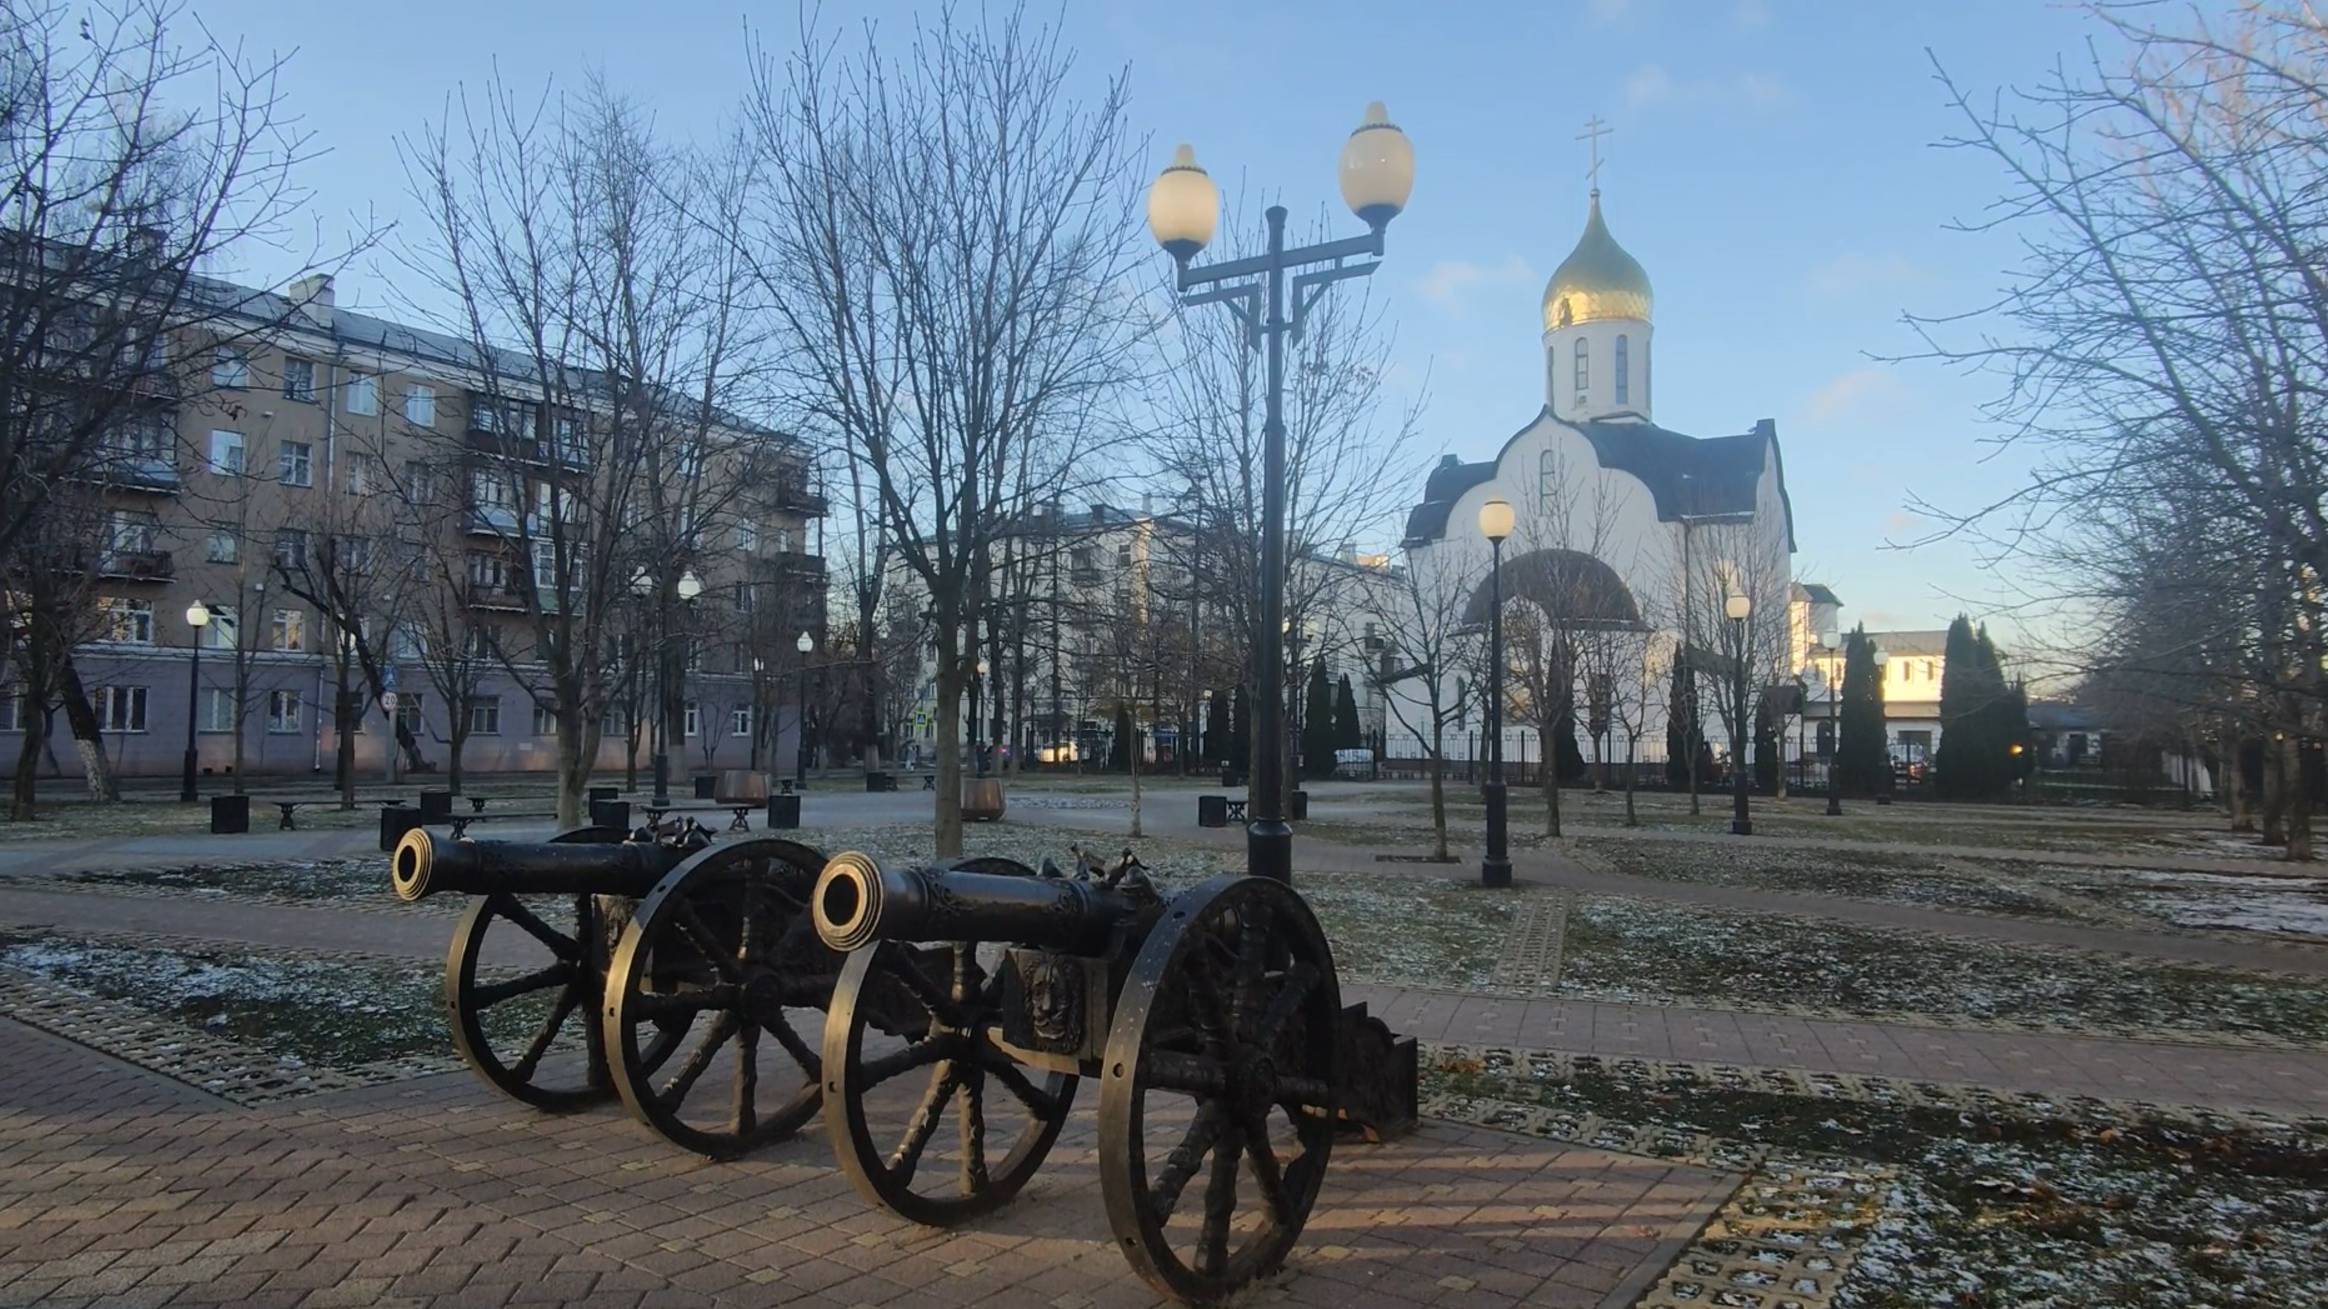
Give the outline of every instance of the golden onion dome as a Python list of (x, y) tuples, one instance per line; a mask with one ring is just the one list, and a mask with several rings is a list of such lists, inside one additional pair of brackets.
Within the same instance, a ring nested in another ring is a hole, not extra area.
[(1651, 320), (1653, 298), (1650, 282), (1642, 266), (1616, 242), (1607, 229), (1600, 208), (1598, 190), (1593, 191), (1586, 229), (1572, 252), (1551, 275), (1541, 303), (1545, 331), (1598, 320), (1621, 319)]

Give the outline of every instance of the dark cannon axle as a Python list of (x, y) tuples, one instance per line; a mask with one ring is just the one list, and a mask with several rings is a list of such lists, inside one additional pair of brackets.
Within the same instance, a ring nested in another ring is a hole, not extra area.
[(391, 881), (397, 896), (408, 903), (436, 893), (495, 894), (590, 894), (642, 898), (691, 851), (657, 842), (571, 843), (441, 840), (422, 828), (405, 834), (392, 855)]

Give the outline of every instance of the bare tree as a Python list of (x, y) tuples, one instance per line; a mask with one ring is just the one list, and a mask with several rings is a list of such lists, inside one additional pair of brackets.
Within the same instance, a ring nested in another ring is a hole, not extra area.
[(472, 459), (469, 510), (496, 543), (479, 551), (506, 578), (518, 617), (490, 644), (498, 661), (557, 726), (560, 821), (578, 823), (609, 700), (618, 614), (635, 584), (647, 591), (665, 671), (660, 715), (677, 740), (676, 602), (681, 578), (704, 559), (708, 533), (737, 488), (752, 481), (754, 442), (776, 436), (746, 429), (727, 410), (750, 345), (739, 303), (734, 233), (716, 230), (743, 208), (703, 189), (748, 186), (747, 172), (699, 166), (656, 141), (644, 113), (595, 80), (578, 96), (525, 100), (498, 82), (401, 143), (411, 189), (425, 218), (404, 259), (454, 304), (478, 381), (466, 429), (446, 439)]
[(847, 57), (811, 26), (787, 58), (759, 53), (747, 112), (771, 195), (751, 246), (792, 363), (785, 382), (815, 430), (828, 432), (874, 506), (891, 556), (927, 591), (937, 658), (938, 852), (960, 851), (961, 696), (978, 658), (978, 628), (993, 593), (994, 546), (1026, 506), (1013, 498), (1023, 486), (1065, 487), (1105, 429), (1100, 408), (1129, 369), (1137, 306), (1121, 290), (1141, 249), (1134, 212), (1135, 160), (1125, 125), (1123, 75), (1109, 78), (1086, 104), (1068, 98), (1073, 61), (1054, 28), (1029, 22), (1021, 9), (968, 20), (949, 8), (917, 32), (903, 57), (885, 55), (867, 30), (861, 51)]
[[(1452, 679), (1455, 670), (1470, 667), (1476, 658), (1477, 630), (1465, 613), (1477, 581), (1476, 575), (1456, 562), (1453, 550), (1411, 551), (1395, 582), (1393, 609), (1386, 617), (1386, 655), (1376, 679), (1392, 716), (1422, 745), (1428, 762), (1435, 860), (1450, 861), (1445, 793), (1445, 730), (1465, 717), (1470, 683)], [(1413, 698), (1402, 689), (1412, 685)]]
[[(2031, 597), (2119, 629), (2100, 646), (2170, 678), (2201, 666), (2212, 673), (2183, 698), (2236, 706), (2239, 736), (2256, 740), (2265, 758), (2267, 835), (2285, 840), (2291, 858), (2310, 857), (2309, 817), (2298, 766), (2301, 741), (2322, 731), (2323, 576), (2328, 574), (2328, 435), (2316, 399), (2328, 377), (2328, 272), (2318, 255), (2328, 223), (2317, 202), (2328, 137), (2319, 108), (2328, 85), (2328, 23), (2308, 4), (2253, 2), (2225, 17), (2096, 3), (2088, 11), (2106, 33), (2080, 68), (2061, 67), (2031, 91), (1979, 98), (1939, 73), (1965, 127), (1944, 145), (1987, 155), (2007, 178), (2007, 192), (1968, 228), (2011, 230), (2023, 251), (2021, 268), (2000, 298), (1955, 317), (1910, 319), (1926, 341), (1920, 356), (1994, 376), (1999, 442), (2024, 451), (2034, 468), (2026, 483), (1995, 503), (1963, 510), (1923, 506), (1952, 533), (2042, 568)], [(2243, 593), (2231, 613), (2194, 600), (2177, 557), (2220, 565), (2214, 587)], [(2142, 552), (2160, 571), (2124, 568), (2117, 554), (2135, 534), (2161, 525), (2173, 533), (2175, 556)], [(2205, 504), (2206, 517), (2174, 514), (2178, 500)]]

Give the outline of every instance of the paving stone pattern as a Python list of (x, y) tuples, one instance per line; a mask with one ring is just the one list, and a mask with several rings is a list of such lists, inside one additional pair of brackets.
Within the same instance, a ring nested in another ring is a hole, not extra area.
[[(924, 1230), (867, 1207), (834, 1171), (817, 1132), (737, 1163), (713, 1164), (680, 1153), (612, 1110), (546, 1118), (499, 1099), (465, 1076), (430, 1078), (251, 1109), (231, 1104), (5, 1019), (0, 1026), (0, 1262), (0, 1306), (230, 1305), (311, 1309), (363, 1305), (434, 1309), (544, 1302), (622, 1309), (644, 1306), (1032, 1305), (1063, 1309), (1156, 1303), (1114, 1250), (1098, 1201), (1092, 1109), (1080, 1108), (1044, 1171), (1009, 1210), (961, 1230)], [(1340, 1149), (1303, 1243), (1284, 1275), (1246, 1297), (1251, 1304), (1617, 1306), (1638, 1299), (1737, 1186), (1734, 1173), (1475, 1128), (1433, 1124), (1398, 1144)]]
[(1548, 992), (1557, 987), (1560, 977), (1565, 927), (1574, 897), (1564, 894), (1530, 896), (1517, 902), (1521, 907), (1505, 937), (1503, 950), (1492, 978), (1494, 985), (1515, 990)]

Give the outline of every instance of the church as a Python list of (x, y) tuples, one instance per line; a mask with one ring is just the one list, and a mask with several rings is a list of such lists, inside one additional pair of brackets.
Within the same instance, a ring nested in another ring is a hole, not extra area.
[[(1531, 712), (1527, 694), (1554, 695), (1546, 669), (1558, 668), (1571, 683), (1575, 737), (1585, 758), (1663, 766), (1676, 658), (1695, 671), (1704, 734), (1718, 756), (1727, 754), (1728, 714), (1742, 666), (1753, 704), (1769, 688), (1791, 688), (1820, 620), (1792, 580), (1793, 527), (1776, 427), (1767, 417), (1734, 434), (1697, 438), (1655, 423), (1654, 300), (1648, 273), (1611, 233), (1595, 182), (1580, 240), (1552, 274), (1541, 299), (1544, 403), (1488, 460), (1468, 463), (1449, 455), (1430, 475), (1407, 520), (1403, 542), (1418, 588), (1439, 587), (1450, 624), (1483, 639), (1491, 603), (1490, 550), (1480, 511), (1491, 499), (1509, 502), (1515, 523), (1501, 549), (1507, 661), (1506, 759), (1541, 758), (1544, 714)], [(1445, 735), (1449, 758), (1481, 752), (1480, 663), (1440, 669), (1442, 704), (1469, 703)], [(1411, 736), (1391, 746), (1393, 756), (1422, 753)], [(1410, 679), (1393, 691), (1417, 702), (1424, 692)], [(1790, 693), (1781, 689), (1771, 704), (1791, 711)], [(1532, 679), (1520, 667), (1531, 654), (1538, 662)], [(1426, 710), (1393, 716), (1422, 723)]]

